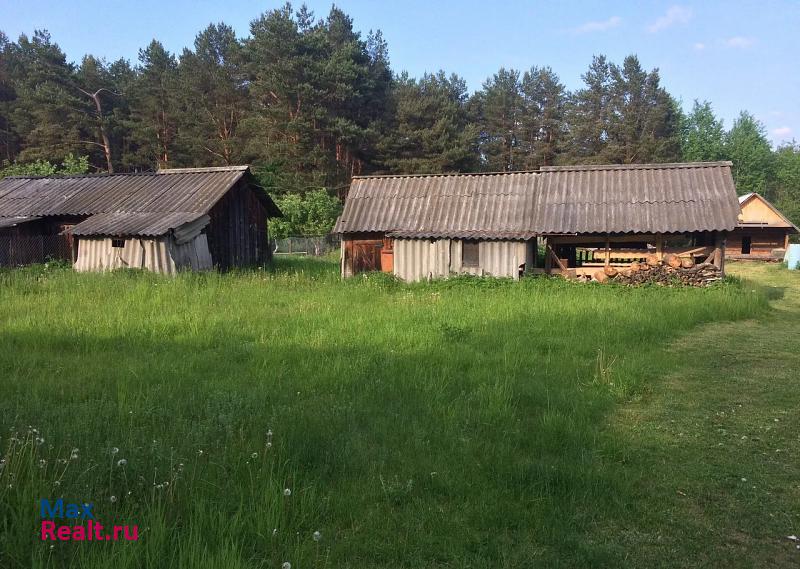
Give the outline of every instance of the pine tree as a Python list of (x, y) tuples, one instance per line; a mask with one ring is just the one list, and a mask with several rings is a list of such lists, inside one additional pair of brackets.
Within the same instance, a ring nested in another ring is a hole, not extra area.
[(733, 176), (737, 191), (741, 195), (752, 192), (758, 192), (771, 200), (770, 183), (773, 177), (773, 153), (763, 125), (748, 112), (742, 111), (726, 136), (725, 149), (725, 154), (733, 163)]
[(525, 150), (523, 145), (522, 118), (523, 110), (519, 74), (517, 70), (501, 68), (495, 75), (484, 83), (483, 89), (475, 94), (471, 103), (475, 110), (477, 123), (480, 129), (480, 153), (484, 168), (489, 171), (510, 171), (523, 169)]
[(15, 96), (7, 119), (19, 143), (19, 154), (16, 158), (22, 161), (43, 160), (57, 162), (67, 155), (79, 149), (81, 143), (82, 103), (74, 81), (74, 67), (66, 62), (66, 56), (46, 31), (36, 31), (30, 39), (23, 34), (17, 42), (3, 51), (7, 54), (8, 74)]
[(378, 161), (380, 171), (403, 173), (438, 173), (472, 171), (477, 167), (476, 152), (477, 130), (470, 124), (466, 105), (468, 99), (466, 82), (456, 75), (447, 76), (442, 70), (436, 74), (426, 74), (418, 80), (409, 77), (407, 73), (400, 74), (393, 83), (390, 96), (391, 118), (388, 127), (381, 140)]
[(153, 40), (147, 48), (139, 51), (139, 66), (136, 80), (129, 87), (127, 96), (130, 107), (130, 119), (127, 125), (130, 133), (130, 142), (125, 158), (126, 167), (140, 169), (167, 168), (175, 161), (177, 130), (177, 62), (174, 56), (167, 51), (160, 42)]
[(569, 150), (569, 158), (570, 162), (589, 163), (601, 163), (605, 161), (606, 149), (610, 126), (611, 70), (604, 55), (594, 56), (588, 71), (581, 77), (586, 86), (574, 94), (568, 108), (568, 125), (571, 135)]
[(684, 121), (682, 149), (682, 157), (684, 161), (715, 161), (725, 159), (725, 133), (722, 120), (717, 118), (714, 113), (710, 102), (706, 101), (700, 103), (695, 99), (692, 110)]
[(525, 155), (521, 164), (523, 169), (531, 169), (555, 164), (564, 144), (565, 128), (565, 115), (567, 100), (565, 87), (561, 84), (557, 75), (548, 67), (539, 68), (533, 67), (523, 75), (520, 86), (522, 99), (521, 126)]
[(92, 161), (97, 164), (104, 164), (104, 168), (110, 173), (114, 172), (114, 162), (112, 136), (115, 125), (114, 108), (120, 104), (122, 95), (105, 63), (88, 54), (75, 74), (76, 90), (83, 95), (83, 107), (85, 119), (81, 129), (87, 135), (81, 144), (90, 148), (90, 156), (94, 155)]
[(186, 162), (193, 165), (230, 165), (244, 161), (240, 125), (249, 111), (249, 100), (246, 78), (244, 74), (242, 48), (232, 28), (224, 24), (209, 26), (195, 38), (194, 51), (184, 50), (180, 59), (176, 97), (178, 105), (178, 142)]

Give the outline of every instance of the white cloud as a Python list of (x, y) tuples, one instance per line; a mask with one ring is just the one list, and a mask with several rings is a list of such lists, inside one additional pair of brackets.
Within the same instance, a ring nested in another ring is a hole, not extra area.
[(792, 128), (785, 126), (777, 128), (772, 130), (773, 137), (779, 138), (786, 139), (792, 135)]
[(672, 5), (664, 15), (660, 17), (652, 24), (647, 26), (647, 30), (652, 33), (658, 32), (677, 24), (685, 24), (692, 18), (692, 9), (678, 5)]
[(579, 33), (600, 32), (609, 30), (618, 26), (621, 24), (622, 20), (619, 16), (612, 16), (606, 20), (598, 21), (593, 21), (587, 22), (574, 29), (574, 33)]
[(693, 44), (693, 49), (697, 51), (701, 51), (705, 49), (706, 47), (707, 46), (703, 43), (701, 42), (697, 42)]
[(725, 46), (733, 48), (748, 48), (752, 46), (756, 41), (751, 37), (741, 36), (735, 36), (725, 40)]

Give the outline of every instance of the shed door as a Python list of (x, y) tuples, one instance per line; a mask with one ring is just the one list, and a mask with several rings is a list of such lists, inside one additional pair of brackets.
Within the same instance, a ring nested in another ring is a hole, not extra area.
[(741, 254), (751, 254), (751, 236), (742, 236), (741, 243)]

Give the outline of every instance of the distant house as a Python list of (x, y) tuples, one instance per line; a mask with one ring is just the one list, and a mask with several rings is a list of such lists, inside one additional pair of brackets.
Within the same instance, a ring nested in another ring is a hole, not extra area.
[[(736, 229), (739, 210), (729, 162), (546, 167), (534, 172), (436, 175), (363, 176), (354, 178), (343, 211), (333, 231), (342, 235), (341, 273), (346, 277), (362, 271), (381, 270), (410, 281), (467, 273), (518, 279), (523, 272), (557, 272), (573, 277), (586, 277), (607, 266), (624, 267), (652, 256), (663, 258), (666, 254), (723, 267), (726, 232)], [(542, 245), (544, 258), (538, 256)]]
[(0, 181), (0, 264), (13, 266), (52, 259), (71, 260), (80, 271), (137, 268), (172, 274), (181, 269), (201, 270), (216, 267), (223, 269), (260, 263), (270, 258), (267, 236), (268, 218), (282, 215), (280, 211), (263, 189), (259, 187), (247, 166), (171, 169), (142, 174), (107, 174), (41, 177), (8, 177)]
[(758, 193), (750, 193), (739, 197), (741, 212), (737, 226), (728, 236), (727, 257), (734, 259), (769, 260), (782, 261), (789, 242), (790, 235), (797, 234), (800, 230), (773, 205)]

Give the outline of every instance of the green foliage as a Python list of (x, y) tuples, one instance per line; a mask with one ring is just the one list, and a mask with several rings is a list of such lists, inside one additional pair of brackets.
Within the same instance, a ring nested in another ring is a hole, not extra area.
[(470, 171), (477, 167), (476, 153), (477, 129), (470, 122), (467, 106), (468, 96), (465, 80), (455, 75), (446, 76), (442, 70), (435, 74), (425, 74), (419, 81), (403, 73), (393, 81), (388, 101), (391, 108), (390, 122), (384, 135), (378, 144), (377, 160), (382, 171), (402, 173), (440, 173)]
[(637, 57), (632, 55), (625, 58), (622, 67), (608, 62), (604, 56), (596, 56), (583, 79), (586, 86), (575, 94), (570, 110), (570, 121), (573, 139), (569, 160), (577, 162), (602, 163), (628, 163), (671, 162), (680, 160), (680, 113), (677, 103), (660, 84), (660, 77), (657, 69), (647, 72), (643, 69)]
[(772, 150), (763, 124), (753, 117), (750, 113), (743, 111), (733, 125), (726, 138), (725, 149), (726, 156), (733, 162), (733, 175), (737, 191), (741, 195), (752, 192), (757, 192), (771, 198), (770, 186), (773, 175), (774, 160)]
[(323, 236), (328, 234), (332, 229), (337, 217), (341, 211), (341, 203), (336, 197), (332, 196), (324, 189), (318, 189), (301, 195), (288, 193), (274, 199), (284, 216), (270, 221), (270, 233), (273, 238), (284, 238), (290, 236)]
[(76, 157), (70, 153), (64, 159), (60, 166), (43, 160), (27, 163), (22, 163), (4, 164), (0, 171), (0, 179), (7, 176), (43, 176), (58, 175), (81, 174), (87, 173), (89, 168), (89, 160), (88, 156)]
[(695, 100), (692, 110), (684, 121), (682, 149), (682, 157), (684, 161), (716, 161), (725, 159), (726, 155), (725, 142), (725, 133), (722, 120), (717, 118), (714, 113), (710, 102), (706, 101), (702, 103)]
[(782, 145), (775, 153), (775, 183), (773, 192), (776, 207), (796, 225), (800, 226), (800, 146), (796, 143)]

